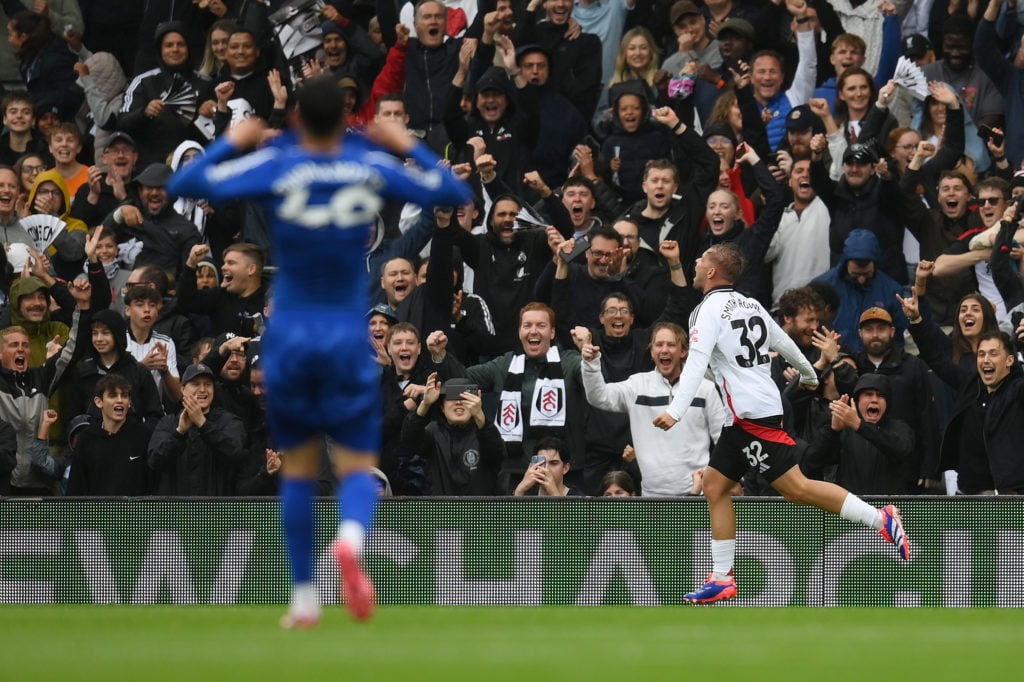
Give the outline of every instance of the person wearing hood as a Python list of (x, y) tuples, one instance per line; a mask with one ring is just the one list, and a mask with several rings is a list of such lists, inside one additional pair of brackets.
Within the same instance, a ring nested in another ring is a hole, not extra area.
[(170, 167), (162, 163), (150, 164), (136, 179), (137, 190), (129, 201), (112, 211), (103, 221), (104, 228), (117, 234), (121, 244), (135, 238), (141, 244), (141, 248), (134, 260), (134, 267), (152, 264), (179, 277), (192, 247), (200, 242), (200, 235), (195, 226), (173, 209), (166, 188), (173, 172)]
[(103, 163), (102, 153), (108, 148), (111, 139), (116, 133), (118, 116), (123, 106), (124, 96), (129, 81), (116, 57), (108, 52), (97, 52), (89, 55), (83, 47), (79, 53), (79, 61), (73, 67), (78, 76), (76, 84), (84, 90), (87, 105), (80, 110), (75, 122), (83, 129), (93, 129), (95, 160), (96, 164)]
[[(496, 344), (502, 352), (518, 348), (518, 312), (523, 306), (532, 301), (536, 283), (542, 271), (551, 258), (547, 231), (539, 229), (517, 229), (516, 222), (523, 205), (522, 201), (507, 190), (497, 174), (493, 158), (487, 153), (476, 159), (484, 188), (494, 200), (485, 218), (486, 234), (471, 234), (462, 229), (453, 230), (451, 236), (463, 257), (464, 263), (474, 270), (474, 292), (483, 298), (492, 313)], [(555, 225), (554, 229), (566, 240), (572, 236), (572, 226)]]
[(907, 423), (890, 415), (889, 410), (890, 389), (888, 379), (883, 375), (871, 373), (860, 377), (854, 389), (852, 398), (845, 394), (830, 403), (830, 428), (819, 429), (818, 433), (805, 452), (801, 467), (810, 472), (816, 472), (826, 467), (838, 464), (835, 482), (856, 495), (890, 495), (904, 492), (903, 475), (906, 465), (914, 450), (916, 436)]
[[(49, 495), (54, 492), (49, 478), (33, 470), (31, 459), (32, 447), (39, 431), (40, 421), (51, 397), (61, 382), (66, 372), (81, 356), (82, 350), (88, 342), (88, 316), (89, 294), (87, 288), (74, 288), (77, 310), (73, 313), (71, 328), (67, 336), (68, 341), (62, 349), (37, 366), (30, 364), (31, 342), (26, 329), (18, 324), (7, 327), (0, 332), (0, 419), (15, 427), (18, 434), (18, 449), (17, 464), (11, 476), (11, 492), (15, 495)], [(85, 328), (79, 324), (83, 306), (87, 306), (84, 318)], [(23, 278), (19, 282), (29, 281), (34, 278)]]
[(688, 128), (669, 107), (665, 107), (652, 110), (648, 98), (647, 84), (639, 79), (616, 84), (608, 92), (612, 105), (612, 131), (603, 141), (600, 152), (600, 163), (608, 169), (605, 180), (613, 187), (617, 187), (625, 203), (633, 204), (643, 198), (642, 179), (647, 162), (653, 159), (668, 157), (684, 158), (674, 148), (678, 142), (677, 131)]
[(816, 278), (834, 287), (839, 294), (841, 303), (833, 324), (833, 330), (840, 333), (844, 347), (852, 351), (861, 351), (862, 347), (859, 331), (859, 321), (862, 313), (872, 307), (882, 308), (890, 314), (896, 329), (897, 342), (901, 341), (908, 327), (908, 322), (897, 296), (902, 292), (902, 285), (881, 270), (881, 247), (874, 233), (866, 229), (854, 229), (847, 237), (839, 263), (832, 269)]
[[(41, 173), (37, 177), (26, 199), (26, 204), (31, 214), (44, 214), (57, 217), (66, 223), (66, 227), (58, 234), (47, 251), (53, 259), (52, 264), (56, 273), (63, 278), (72, 279), (78, 274), (85, 254), (84, 247), (86, 234), (88, 229), (85, 223), (70, 215), (71, 197), (64, 179), (55, 168)], [(28, 241), (21, 239), (16, 240), (30, 244), (32, 248), (37, 248), (35, 240), (26, 233)]]
[(770, 304), (771, 293), (762, 270), (769, 247), (780, 223), (785, 206), (785, 196), (780, 185), (750, 145), (743, 145), (740, 149), (743, 153), (737, 161), (751, 165), (765, 204), (757, 220), (749, 228), (741, 217), (741, 210), (738, 197), (729, 190), (718, 189), (709, 195), (705, 212), (706, 228), (704, 250), (716, 244), (730, 241), (735, 242), (744, 258), (745, 266), (741, 275), (734, 285), (737, 290), (756, 299), (767, 308)]
[(144, 424), (151, 432), (164, 414), (159, 392), (150, 370), (139, 363), (127, 350), (127, 325), (122, 315), (110, 309), (97, 311), (90, 320), (91, 342), (85, 351), (85, 357), (76, 364), (68, 382), (69, 389), (64, 400), (64, 413), (71, 415), (87, 414), (97, 420), (102, 419), (101, 408), (94, 400), (98, 383), (105, 376), (117, 374), (130, 384), (130, 398), (129, 415)]
[[(203, 135), (194, 124), (197, 114), (205, 103), (212, 100), (209, 80), (192, 68), (189, 49), (186, 39), (187, 29), (181, 22), (169, 22), (158, 25), (154, 38), (158, 53), (158, 66), (136, 76), (128, 86), (118, 123), (119, 128), (129, 133), (138, 141), (141, 165), (163, 162), (179, 143), (186, 139), (204, 140)], [(212, 110), (212, 104), (206, 104), (206, 108)]]
[(259, 406), (250, 389), (248, 345), (252, 338), (228, 332), (217, 336), (210, 351), (202, 358), (201, 363), (209, 366), (215, 375), (215, 397), (214, 404), (233, 414), (247, 424), (252, 423), (259, 410)]
[[(384, 60), (380, 50), (361, 26), (357, 23), (339, 15), (338, 21), (325, 21), (321, 24), (325, 71), (338, 77), (351, 76), (361, 83), (371, 82), (380, 71)], [(404, 60), (401, 68), (404, 73)], [(409, 38), (407, 29), (405, 38)]]
[[(75, 57), (51, 30), (52, 22), (45, 12), (41, 14), (30, 11), (20, 11), (10, 17), (6, 25), (9, 43), (19, 61), (18, 68), (23, 82), (35, 101), (37, 111), (55, 110), (60, 120), (71, 120), (83, 99), (82, 91), (74, 85), (75, 75), (73, 68)], [(81, 26), (81, 17), (79, 13), (77, 24)]]
[[(499, 176), (507, 186), (518, 192), (522, 186), (522, 177), (530, 166), (529, 151), (536, 145), (539, 126), (539, 113), (536, 87), (529, 84), (521, 70), (516, 67), (514, 48), (508, 38), (501, 40), (501, 53), (505, 64), (504, 68), (490, 67), (472, 86), (473, 105), (469, 117), (464, 116), (460, 104), (470, 65), (469, 55), (464, 51), (460, 54), (459, 67), (450, 85), (445, 103), (444, 123), (447, 134), (456, 150), (463, 150), (470, 138), (480, 137), (483, 141), (487, 152), (496, 160)], [(473, 150), (465, 150), (471, 156), (460, 160), (472, 160)]]

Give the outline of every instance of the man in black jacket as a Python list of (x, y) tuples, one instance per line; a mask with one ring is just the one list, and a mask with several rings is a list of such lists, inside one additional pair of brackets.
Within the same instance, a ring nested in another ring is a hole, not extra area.
[(223, 409), (213, 406), (215, 374), (207, 365), (195, 364), (189, 367), (182, 377), (182, 412), (168, 415), (159, 422), (150, 442), (148, 452), (148, 463), (159, 475), (158, 493), (162, 495), (189, 496), (222, 496), (235, 494), (237, 481), (243, 474), (242, 469), (246, 459), (246, 436), (242, 420)]
[(958, 491), (967, 494), (988, 494), (999, 493), (1024, 494), (1024, 460), (1020, 456), (1020, 444), (1024, 438), (1024, 374), (1016, 360), (1015, 344), (1004, 332), (982, 334), (977, 351), (977, 370), (973, 377), (964, 376), (950, 420), (942, 441), (939, 470), (955, 469), (958, 476)]
[(240, 336), (254, 337), (260, 334), (263, 321), (262, 316), (266, 305), (267, 289), (262, 282), (265, 257), (262, 247), (249, 243), (236, 243), (225, 249), (221, 269), (223, 277), (220, 288), (197, 290), (196, 279), (196, 266), (210, 254), (210, 248), (204, 244), (195, 244), (189, 253), (178, 283), (177, 293), (180, 312), (200, 314), (210, 316), (212, 334), (233, 333)]
[(903, 492), (905, 463), (913, 450), (915, 441), (914, 434), (906, 423), (888, 416), (889, 382), (885, 376), (878, 374), (867, 374), (859, 379), (854, 390), (853, 401), (846, 394), (830, 404), (831, 416), (831, 428), (821, 429), (806, 451), (803, 467), (812, 473), (832, 464), (839, 464), (835, 482), (856, 494), (894, 494)]
[(197, 227), (174, 210), (165, 188), (174, 171), (164, 163), (155, 163), (148, 166), (137, 178), (137, 195), (110, 213), (103, 221), (104, 228), (118, 235), (119, 243), (135, 239), (141, 243), (141, 250), (134, 260), (134, 267), (152, 264), (178, 277), (193, 245), (199, 243), (200, 237)]
[[(479, 390), (467, 379), (451, 378), (442, 385), (436, 372), (428, 377), (426, 390), (420, 403), (415, 410), (409, 412), (402, 426), (401, 441), (403, 451), (419, 453), (426, 459), (430, 486), (429, 493), (435, 495), (500, 495), (497, 475), (505, 455), (505, 447), (496, 427), (485, 417)], [(430, 414), (439, 397), (442, 401), (440, 418), (432, 420)]]

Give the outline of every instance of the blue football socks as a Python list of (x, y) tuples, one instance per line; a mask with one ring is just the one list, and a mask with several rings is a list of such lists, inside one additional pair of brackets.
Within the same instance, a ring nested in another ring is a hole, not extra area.
[(283, 478), (281, 484), (280, 493), (282, 522), (293, 583), (297, 585), (311, 583), (313, 576), (314, 523), (314, 514), (313, 503), (317, 484), (312, 480), (296, 478)]

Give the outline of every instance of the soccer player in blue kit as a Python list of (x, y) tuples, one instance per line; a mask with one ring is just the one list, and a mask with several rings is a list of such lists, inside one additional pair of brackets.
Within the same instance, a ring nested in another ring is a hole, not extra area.
[[(658, 428), (671, 429), (692, 402), (709, 364), (727, 407), (727, 424), (712, 453), (702, 481), (708, 504), (712, 535), (712, 572), (704, 586), (684, 596), (689, 603), (706, 604), (737, 597), (737, 588), (733, 573), (736, 543), (736, 518), (730, 491), (751, 467), (756, 468), (787, 500), (823, 509), (875, 529), (887, 541), (895, 545), (902, 560), (910, 560), (910, 547), (898, 509), (890, 504), (878, 510), (834, 483), (806, 479), (800, 469), (793, 451), (795, 443), (782, 428), (782, 404), (778, 388), (771, 377), (769, 349), (777, 351), (800, 373), (800, 385), (812, 391), (819, 383), (814, 368), (758, 301), (744, 296), (733, 288), (743, 269), (743, 258), (732, 244), (720, 244), (709, 248), (696, 262), (694, 286), (704, 292), (704, 298), (690, 317), (690, 350), (670, 406), (653, 421)], [(833, 414), (850, 408), (843, 400), (832, 403)]]
[[(396, 125), (373, 124), (362, 134), (344, 135), (343, 95), (335, 80), (325, 76), (309, 80), (296, 91), (291, 131), (258, 149), (266, 128), (256, 119), (243, 120), (207, 148), (207, 152), (175, 176), (167, 189), (174, 195), (220, 201), (241, 197), (259, 201), (272, 221), (272, 253), (277, 270), (273, 290), (273, 315), (263, 339), (268, 426), (282, 455), (281, 516), (293, 582), (291, 604), (281, 623), (285, 627), (314, 627), (320, 620), (320, 606), (313, 578), (315, 480), (324, 434), (333, 440), (332, 458), (338, 479), (339, 526), (332, 551), (340, 569), (343, 600), (357, 620), (369, 618), (375, 607), (375, 591), (360, 562), (365, 536), (370, 528), (378, 494), (376, 481), (369, 470), (378, 458), (381, 424), (378, 366), (366, 351), (367, 273), (364, 258), (370, 227), (385, 200), (409, 201), (425, 206), (466, 204), (473, 196), (469, 186), (437, 166), (438, 157)], [(405, 167), (397, 156), (412, 159), (416, 167)]]

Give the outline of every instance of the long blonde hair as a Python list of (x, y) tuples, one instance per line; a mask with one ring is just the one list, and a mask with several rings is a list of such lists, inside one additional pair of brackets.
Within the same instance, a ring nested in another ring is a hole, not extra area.
[[(623, 34), (616, 59), (614, 70), (609, 85), (639, 78), (644, 80), (648, 85), (652, 85), (654, 76), (659, 67), (660, 59), (660, 50), (650, 31), (643, 27), (634, 27)], [(636, 37), (643, 37), (649, 45), (651, 52), (651, 63), (640, 73), (635, 73), (626, 63), (626, 53), (628, 44)]]

